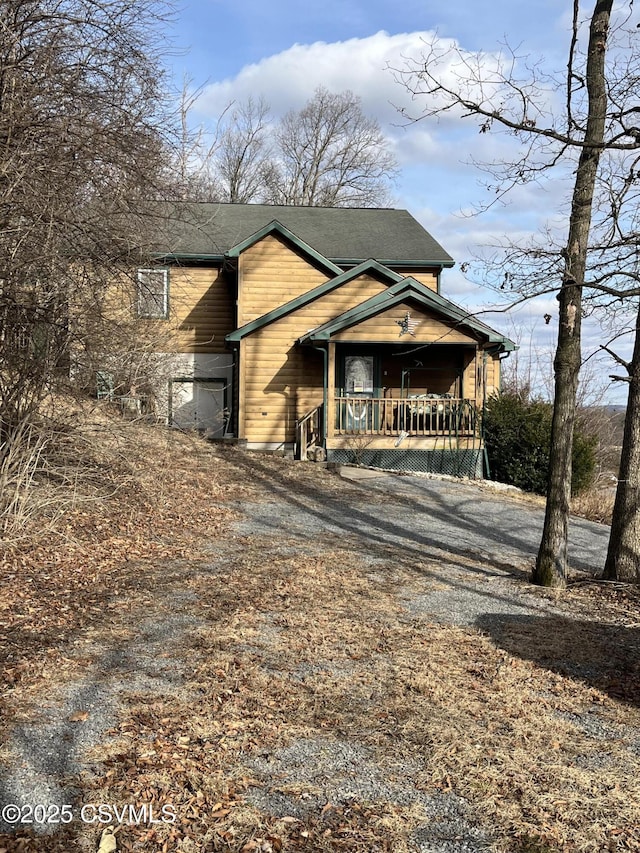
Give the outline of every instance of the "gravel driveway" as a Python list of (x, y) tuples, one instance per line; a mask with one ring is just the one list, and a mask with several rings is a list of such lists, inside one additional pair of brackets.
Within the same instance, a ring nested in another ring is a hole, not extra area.
[[(272, 491), (273, 500), (241, 507), (248, 520), (238, 529), (255, 533), (274, 533), (280, 530), (303, 537), (320, 534), (343, 536), (367, 549), (378, 544), (392, 544), (417, 553), (422, 560), (434, 556), (474, 556), (496, 566), (530, 568), (535, 560), (544, 518), (544, 510), (524, 502), (516, 502), (511, 495), (488, 483), (484, 485), (417, 475), (409, 476), (345, 467), (339, 469), (345, 484), (351, 485), (341, 494), (320, 494), (307, 487), (294, 492), (267, 475), (266, 483)], [(607, 526), (573, 518), (570, 527), (570, 562), (573, 568), (593, 573), (599, 573), (604, 565), (609, 531)]]
[[(394, 559), (412, 563), (412, 582), (398, 584), (396, 592), (401, 621), (421, 620), (484, 630), (502, 617), (562, 616), (563, 609), (555, 599), (528, 592), (521, 578), (533, 565), (543, 520), (543, 510), (524, 501), (517, 501), (492, 487), (433, 478), (343, 469), (314, 483), (313, 478), (302, 478), (294, 489), (287, 477), (287, 464), (238, 454), (233, 462), (255, 485), (254, 495), (231, 504), (240, 513), (225, 537), (211, 544), (210, 576), (234, 561), (248, 559), (253, 547), (267, 563), (288, 553), (316, 558), (337, 544), (357, 554), (370, 583), (389, 583)], [(263, 811), (297, 817), (328, 804), (359, 799), (413, 803), (422, 809), (426, 822), (411, 834), (412, 849), (425, 853), (471, 853), (492, 849), (490, 834), (468, 803), (452, 792), (426, 792), (418, 783), (421, 771), (419, 760), (380, 763), (367, 746), (343, 733), (330, 742), (324, 735), (304, 737), (269, 755), (246, 756), (246, 769), (261, 784), (247, 794), (247, 800)], [(118, 648), (111, 676), (101, 679), (99, 689), (87, 690), (92, 674), (61, 691), (43, 721), (18, 726), (4, 753), (13, 757), (0, 777), (0, 791), (13, 802), (64, 800), (78, 793), (64, 788), (66, 776), (82, 771), (85, 751), (97, 743), (116, 718), (121, 694), (135, 684), (136, 690), (167, 690), (152, 667), (146, 667), (141, 635), (133, 638), (129, 649)], [(179, 571), (174, 568), (174, 602), (163, 601), (165, 635), (152, 638), (170, 649), (171, 683), (177, 685), (189, 666), (179, 657), (179, 640), (200, 628), (195, 618), (168, 618), (166, 613), (189, 610), (188, 573), (181, 587)], [(570, 555), (572, 567), (592, 574), (601, 571), (609, 535), (606, 526), (572, 519)], [(237, 643), (238, 656), (248, 650), (262, 658), (264, 667), (278, 669), (277, 646), (282, 640), (280, 624), (265, 611), (251, 645)], [(347, 686), (354, 677), (354, 665), (320, 659), (288, 673), (299, 684), (329, 669)], [(290, 785), (312, 777), (315, 793), (297, 799), (270, 784), (276, 778)], [(90, 711), (90, 722), (79, 741), (72, 720), (81, 695), (81, 709)], [(54, 742), (74, 744), (56, 758)], [(104, 669), (111, 650), (100, 648), (100, 666)], [(596, 727), (594, 738), (607, 737), (605, 723)], [(158, 623), (150, 611), (141, 629)], [(131, 660), (141, 661), (144, 669), (134, 674)]]

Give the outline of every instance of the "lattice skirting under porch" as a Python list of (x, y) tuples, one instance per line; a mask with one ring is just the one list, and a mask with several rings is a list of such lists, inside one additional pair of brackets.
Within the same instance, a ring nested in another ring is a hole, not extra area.
[(327, 451), (327, 461), (340, 464), (357, 464), (367, 467), (376, 467), (394, 470), (444, 474), (461, 477), (483, 478), (483, 451), (479, 449), (451, 450), (367, 450), (331, 449)]

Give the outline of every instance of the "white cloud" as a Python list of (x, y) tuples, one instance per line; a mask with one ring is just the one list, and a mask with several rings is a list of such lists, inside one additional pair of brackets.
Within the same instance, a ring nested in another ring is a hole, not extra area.
[(362, 98), (365, 111), (374, 115), (384, 124), (399, 121), (392, 103), (402, 93), (387, 68), (387, 64), (397, 62), (402, 55), (419, 56), (426, 33), (417, 33), (390, 35), (382, 31), (366, 38), (356, 38), (332, 43), (318, 42), (307, 45), (296, 44), (287, 50), (245, 67), (233, 78), (211, 84), (205, 88), (199, 108), (212, 117), (218, 116), (231, 100), (263, 95), (270, 104), (275, 115), (279, 116), (291, 108), (300, 108), (320, 85), (333, 91), (352, 90)]
[[(457, 47), (455, 40), (440, 38), (432, 31), (391, 34), (381, 30), (370, 36), (331, 42), (320, 41), (310, 44), (295, 44), (288, 49), (242, 68), (236, 76), (206, 86), (199, 105), (200, 111), (212, 118), (218, 117), (232, 100), (263, 96), (270, 105), (276, 118), (291, 108), (299, 108), (310, 98), (317, 87), (322, 86), (332, 91), (351, 90), (361, 97), (365, 111), (375, 116), (390, 136), (402, 135), (402, 128), (410, 122), (397, 111), (402, 108), (410, 116), (420, 115), (423, 108), (422, 96), (413, 97), (398, 80), (396, 70), (404, 68), (407, 63), (418, 64), (432, 42), (444, 54), (452, 47)], [(471, 65), (475, 60), (494, 69), (498, 60), (493, 54), (484, 54), (480, 61), (475, 54), (465, 53)], [(439, 62), (443, 75), (452, 77), (455, 60), (444, 55)], [(454, 114), (443, 114), (437, 121), (440, 129), (454, 127), (458, 121)]]

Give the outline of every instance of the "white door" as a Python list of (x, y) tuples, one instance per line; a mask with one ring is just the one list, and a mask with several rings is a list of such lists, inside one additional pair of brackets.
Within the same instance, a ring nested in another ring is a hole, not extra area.
[(224, 433), (226, 412), (225, 407), (225, 382), (220, 380), (173, 380), (172, 385), (172, 423), (180, 428), (205, 430), (210, 437), (222, 437)]

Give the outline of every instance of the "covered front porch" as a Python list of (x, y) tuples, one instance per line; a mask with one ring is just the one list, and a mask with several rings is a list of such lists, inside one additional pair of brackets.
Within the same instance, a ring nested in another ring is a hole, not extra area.
[(300, 459), (309, 458), (314, 448), (322, 447), (327, 460), (390, 467), (405, 467), (410, 470), (442, 470), (444, 459), (454, 453), (458, 460), (446, 462), (445, 469), (453, 474), (458, 470), (461, 456), (468, 455), (474, 474), (479, 468), (478, 454), (481, 449), (481, 408), (486, 385), (487, 355), (474, 344), (364, 344), (330, 341), (324, 349), (325, 371), (324, 403), (299, 420), (297, 441)]
[(401, 460), (407, 470), (446, 470), (439, 458), (473, 454), (473, 476), (478, 476), (478, 450), (482, 445), (480, 412), (486, 397), (499, 387), (500, 356), (515, 345), (417, 279), (400, 275), (370, 260), (251, 322), (226, 338), (231, 343), (238, 343), (238, 435), (254, 448), (294, 450), (298, 457), (358, 462), (375, 465)]

